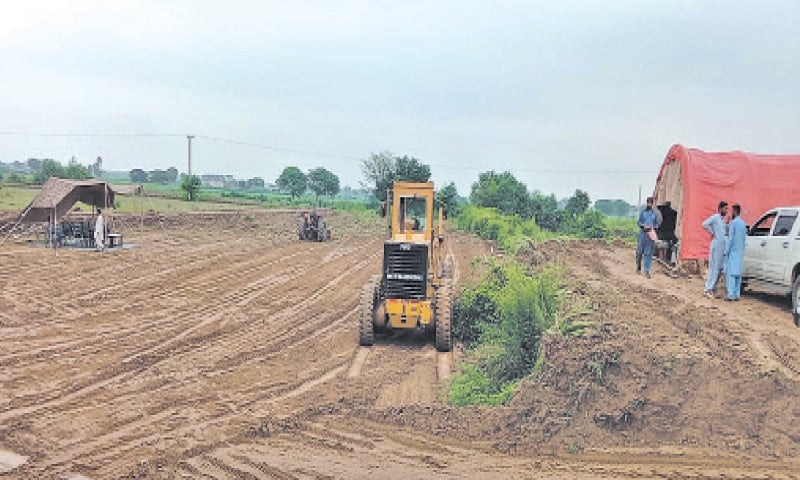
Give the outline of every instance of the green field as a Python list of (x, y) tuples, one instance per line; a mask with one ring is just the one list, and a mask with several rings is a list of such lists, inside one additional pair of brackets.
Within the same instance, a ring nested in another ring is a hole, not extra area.
[[(251, 201), (225, 202), (204, 201), (188, 202), (177, 198), (155, 197), (138, 197), (117, 195), (116, 200), (116, 206), (115, 211), (119, 213), (137, 213), (152, 210), (160, 212), (206, 211), (221, 210), (236, 210), (261, 207), (260, 203)], [(0, 210), (13, 211), (22, 211), (33, 199), (39, 191), (39, 187), (11, 186), (0, 186)], [(75, 210), (87, 211), (91, 208), (85, 204), (79, 203), (74, 206)]]

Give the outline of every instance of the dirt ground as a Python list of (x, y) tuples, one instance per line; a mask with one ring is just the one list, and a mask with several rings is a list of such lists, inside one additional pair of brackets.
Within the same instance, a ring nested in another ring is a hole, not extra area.
[[(534, 269), (554, 264), (563, 268), (571, 301), (586, 310), (582, 318), (597, 325), (586, 337), (551, 335), (544, 339), (546, 366), (540, 375), (526, 382), (509, 406), (454, 408), (443, 402), (443, 389), (461, 354), (437, 354), (429, 340), (410, 336), (381, 340), (372, 348), (358, 348), (356, 318), (361, 286), (380, 269), (382, 226), (345, 214), (331, 215), (335, 239), (329, 243), (299, 243), (294, 236), (295, 217), (287, 211), (176, 215), (143, 225), (126, 224), (125, 240), (137, 247), (103, 254), (31, 247), (16, 239), (0, 248), (0, 478), (109, 479), (113, 478), (296, 479), (347, 478), (705, 478), (800, 479), (800, 336), (781, 298), (748, 295), (735, 305), (703, 298), (700, 278), (672, 278), (658, 273), (650, 281), (633, 273), (631, 248), (600, 243), (548, 243), (522, 257)], [(449, 242), (460, 286), (473, 279), (472, 257), (491, 254), (484, 243), (465, 235), (454, 235)]]

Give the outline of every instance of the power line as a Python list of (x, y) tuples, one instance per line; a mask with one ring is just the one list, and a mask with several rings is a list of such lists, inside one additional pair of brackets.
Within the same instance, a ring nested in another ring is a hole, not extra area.
[(361, 161), (362, 159), (355, 157), (330, 154), (308, 151), (299, 150), (273, 146), (259, 143), (248, 142), (205, 135), (197, 135), (197, 138), (218, 142), (232, 144), (249, 147), (281, 152), (297, 154), (301, 155), (335, 159)]
[(0, 131), (0, 136), (12, 136), (35, 137), (184, 137), (185, 134), (148, 133), (34, 133), (14, 131)]
[[(210, 141), (291, 154), (320, 158), (361, 162), (364, 158), (287, 148), (254, 142), (250, 142), (227, 138), (197, 134), (196, 138)], [(0, 131), (0, 136), (51, 137), (108, 137), (131, 138), (167, 138), (186, 137), (186, 134), (166, 133), (74, 133), (70, 132), (60, 133), (35, 133), (15, 131)], [(544, 174), (602, 175), (650, 175), (654, 172), (650, 170), (573, 170), (530, 167), (518, 168), (500, 169), (496, 170), (512, 170), (516, 172), (528, 172)], [(429, 167), (458, 170), (481, 171), (486, 171), (488, 167), (480, 166), (457, 165), (430, 163)]]

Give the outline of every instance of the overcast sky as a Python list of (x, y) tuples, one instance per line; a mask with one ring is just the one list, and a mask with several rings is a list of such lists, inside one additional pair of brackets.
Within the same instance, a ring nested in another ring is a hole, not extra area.
[[(98, 133), (197, 134), (285, 149), (274, 150), (201, 139), (194, 140), (193, 159), (195, 173), (228, 173), (274, 181), (284, 166), (327, 167), (353, 187), (361, 180), (358, 159), (380, 150), (414, 156), (431, 165), (435, 182), (454, 181), (464, 195), (481, 170), (510, 170), (531, 188), (563, 197), (582, 187), (594, 198), (637, 198), (639, 185), (651, 192), (661, 162), (673, 142), (708, 150), (742, 150), (766, 153), (800, 153), (800, 1), (463, 1), (152, 1), (3, 1), (0, 17), (0, 131), (32, 133)], [(0, 161), (51, 157), (65, 162), (73, 155), (85, 164), (102, 155), (105, 169), (162, 168), (172, 165), (186, 171), (186, 139), (181, 137), (41, 137), (0, 135)]]

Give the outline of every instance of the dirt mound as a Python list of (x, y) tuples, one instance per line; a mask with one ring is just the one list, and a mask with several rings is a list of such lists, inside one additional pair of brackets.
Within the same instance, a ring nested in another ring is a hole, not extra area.
[[(524, 434), (569, 448), (631, 447), (639, 445), (658, 446), (664, 445), (687, 446), (720, 451), (739, 451), (779, 457), (796, 456), (800, 448), (800, 418), (797, 414), (800, 383), (761, 360), (758, 349), (753, 347), (747, 323), (767, 320), (756, 316), (736, 317), (737, 312), (721, 311), (718, 304), (702, 304), (699, 285), (691, 302), (685, 298), (686, 286), (698, 284), (690, 280), (658, 278), (658, 282), (647, 283), (643, 277), (620, 278), (624, 271), (632, 272), (633, 261), (623, 259), (630, 254), (619, 248), (609, 252), (594, 242), (543, 245), (541, 254), (565, 266), (574, 298), (585, 298), (592, 310), (585, 318), (599, 326), (587, 339), (556, 335), (548, 337), (543, 345), (547, 362), (542, 374), (526, 382), (510, 404), (525, 411), (525, 416), (540, 419)], [(773, 336), (781, 341), (784, 361), (792, 366), (792, 352), (796, 352), (798, 335), (792, 337)]]

